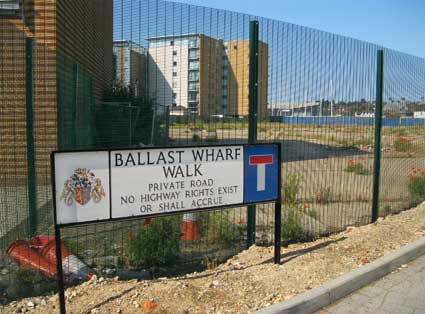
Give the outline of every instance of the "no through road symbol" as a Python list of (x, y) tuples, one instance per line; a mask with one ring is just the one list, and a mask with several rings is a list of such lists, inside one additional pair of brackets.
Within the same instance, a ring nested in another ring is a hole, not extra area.
[(244, 202), (253, 202), (271, 200), (277, 198), (278, 194), (278, 146), (273, 144), (269, 145), (251, 145), (245, 146), (244, 156), (245, 154), (244, 180)]

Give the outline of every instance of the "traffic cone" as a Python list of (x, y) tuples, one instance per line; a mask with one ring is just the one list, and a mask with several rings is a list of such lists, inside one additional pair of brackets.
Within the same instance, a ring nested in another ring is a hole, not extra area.
[(34, 236), (34, 237), (30, 239), (29, 243), (30, 247), (36, 250), (41, 251), (41, 250), (48, 242), (53, 241), (55, 240), (54, 236), (38, 235), (40, 236)]
[[(71, 254), (66, 247), (62, 241), (61, 243), (62, 265), (64, 274), (71, 282), (85, 280), (90, 279), (94, 274), (93, 270), (83, 262), (76, 256)], [(46, 243), (43, 247), (40, 252), (40, 256), (49, 262), (55, 265), (56, 263), (56, 244), (54, 240)]]
[(19, 264), (27, 268), (31, 268), (37, 270), (41, 272), (46, 276), (50, 278), (55, 279), (57, 274), (55, 265), (46, 260), (42, 257), (34, 250), (30, 247), (28, 242), (24, 240), (19, 240), (12, 242), (6, 250), (7, 254)]
[(181, 230), (180, 239), (183, 241), (192, 241), (199, 240), (200, 236), (199, 228), (198, 215), (193, 213), (188, 213), (190, 214), (184, 214), (183, 216), (183, 220), (181, 226)]

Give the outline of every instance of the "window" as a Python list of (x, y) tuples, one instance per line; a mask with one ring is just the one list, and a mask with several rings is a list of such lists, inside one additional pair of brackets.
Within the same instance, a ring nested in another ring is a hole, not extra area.
[(173, 64), (173, 66), (177, 66), (177, 61), (174, 61)]
[(176, 99), (177, 95), (176, 93), (173, 93), (172, 96), (173, 99)]
[(197, 101), (197, 93), (189, 93), (189, 101)]
[(170, 42), (170, 46), (174, 46), (174, 40), (173, 40), (171, 41)]
[(214, 83), (209, 83), (208, 86), (211, 90), (212, 89), (214, 88)]
[(193, 72), (189, 72), (189, 80), (192, 81), (197, 81), (199, 78), (199, 72), (195, 72), (191, 71)]
[(190, 39), (189, 42), (189, 48), (197, 48), (198, 46), (197, 38), (192, 38), (194, 39)]
[(211, 112), (214, 108), (214, 105), (212, 104), (208, 104), (208, 108)]
[(237, 50), (238, 48), (237, 44), (236, 46), (235, 44), (233, 47), (234, 50)]
[(208, 99), (214, 99), (214, 94), (208, 94)]
[(173, 56), (177, 56), (177, 51), (173, 51)]
[(173, 72), (173, 77), (177, 77), (177, 72)]
[(199, 68), (199, 62), (197, 61), (192, 61), (190, 62), (189, 63), (189, 70), (198, 70)]
[(172, 107), (176, 107), (177, 105), (178, 104), (174, 103), (173, 102)]
[(198, 57), (198, 51), (196, 50), (193, 50), (189, 51), (189, 58), (192, 59), (197, 59)]
[(192, 91), (198, 91), (199, 85), (198, 83), (189, 83), (189, 90)]

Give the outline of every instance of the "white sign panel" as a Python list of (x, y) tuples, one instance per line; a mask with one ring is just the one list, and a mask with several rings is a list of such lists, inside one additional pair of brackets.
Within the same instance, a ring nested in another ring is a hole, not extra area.
[(64, 153), (54, 155), (55, 173), (56, 218), (58, 224), (63, 224), (83, 222), (101, 220), (110, 218), (109, 168), (109, 154), (106, 150), (102, 152), (86, 152)]
[(244, 199), (244, 146), (230, 146), (127, 150), (95, 152), (56, 153), (54, 158), (55, 164), (56, 210), (58, 224), (79, 223), (100, 220), (139, 216), (144, 216), (238, 204), (242, 204)]
[(118, 218), (143, 215), (162, 214), (170, 212), (216, 207), (234, 204), (241, 204), (243, 200), (243, 146), (223, 146), (221, 147), (205, 147), (187, 148), (111, 151), (111, 174), (112, 218)]

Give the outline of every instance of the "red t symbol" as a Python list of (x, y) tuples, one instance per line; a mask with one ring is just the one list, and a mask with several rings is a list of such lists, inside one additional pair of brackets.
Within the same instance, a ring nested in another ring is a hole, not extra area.
[(252, 165), (257, 165), (257, 191), (265, 191), (265, 189), (266, 183), (265, 185), (266, 177), (266, 167), (265, 169), (266, 164), (272, 164), (273, 162), (273, 155), (251, 155), (249, 158), (249, 164)]

